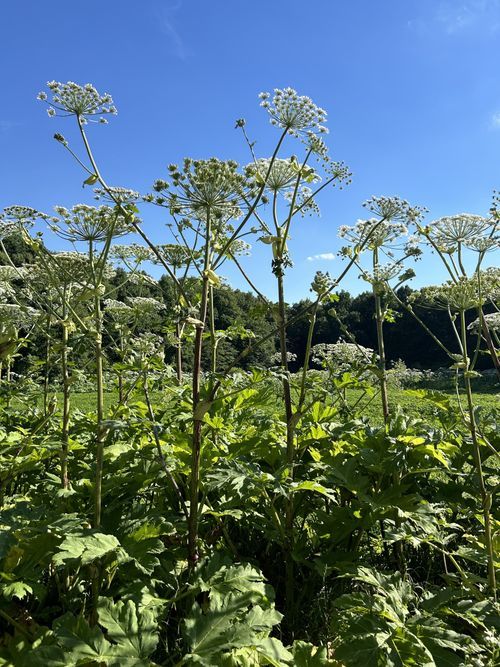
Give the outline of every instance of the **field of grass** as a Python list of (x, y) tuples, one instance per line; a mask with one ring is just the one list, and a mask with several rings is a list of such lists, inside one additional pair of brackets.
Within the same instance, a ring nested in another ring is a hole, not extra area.
[[(433, 402), (423, 397), (416, 395), (414, 390), (403, 389), (391, 387), (389, 391), (390, 404), (392, 409), (399, 405), (405, 414), (414, 418), (420, 418), (430, 424), (436, 423), (436, 408)], [(352, 389), (347, 391), (347, 401), (350, 406), (355, 406), (360, 415), (367, 417), (372, 423), (380, 423), (382, 418), (380, 399), (377, 394), (370, 398), (365, 397), (360, 390)], [(474, 399), (477, 406), (481, 406), (484, 410), (500, 409), (500, 395), (494, 385), (490, 387), (482, 387), (475, 392)], [(90, 412), (95, 410), (95, 394), (91, 392), (73, 393), (71, 400), (74, 407), (84, 412)], [(457, 395), (454, 389), (450, 387), (445, 390), (440, 389), (440, 393), (450, 400), (451, 407), (459, 407), (459, 397), (461, 405), (465, 408), (465, 398), (463, 394)], [(118, 396), (116, 391), (105, 392), (105, 406), (106, 410), (117, 403)], [(160, 392), (152, 392), (153, 403), (159, 405), (168, 397)], [(139, 394), (132, 396), (131, 400), (143, 400), (143, 396)], [(58, 404), (62, 404), (62, 394), (58, 394)]]

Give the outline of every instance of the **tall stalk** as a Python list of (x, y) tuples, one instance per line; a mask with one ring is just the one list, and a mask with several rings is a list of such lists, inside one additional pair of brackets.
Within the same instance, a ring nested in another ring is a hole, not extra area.
[[(281, 364), (283, 372), (283, 377), (282, 381), (286, 423), (286, 463), (288, 480), (292, 483), (294, 476), (294, 469), (295, 449), (294, 442), (295, 436), (294, 419), (290, 381), (288, 366), (288, 354), (286, 336), (287, 321), (286, 316), (286, 305), (284, 296), (283, 271), (280, 265), (277, 271), (278, 293), (279, 335), (281, 358)], [(290, 627), (294, 627), (295, 584), (293, 555), (294, 543), (294, 532), (293, 528), (294, 514), (294, 502), (293, 497), (291, 493), (286, 501), (285, 512), (285, 542), (284, 546), (285, 552), (285, 593), (286, 617)]]
[(94, 247), (92, 241), (89, 244), (89, 256), (94, 285), (93, 313), (94, 327), (94, 349), (96, 368), (96, 410), (97, 414), (96, 433), (96, 440), (95, 445), (96, 449), (94, 491), (94, 515), (93, 528), (99, 528), (101, 523), (102, 505), (102, 488), (104, 445), (105, 435), (103, 427), (104, 411), (103, 355), (102, 342), (102, 316), (94, 254)]
[(61, 446), (61, 484), (63, 489), (67, 489), (69, 485), (68, 472), (69, 429), (70, 417), (70, 381), (68, 363), (68, 337), (69, 331), (67, 319), (67, 310), (65, 304), (67, 296), (65, 292), (62, 311), (62, 331), (61, 354), (61, 366), (63, 394), (62, 421)]
[(464, 375), (464, 382), (467, 399), (468, 421), (468, 426), (470, 431), (473, 448), (473, 454), (480, 491), (484, 524), (484, 536), (488, 565), (488, 583), (495, 601), (497, 597), (495, 565), (495, 557), (492, 538), (491, 518), (490, 514), (491, 502), (491, 495), (486, 489), (482, 464), (481, 453), (478, 438), (477, 428), (471, 383), (470, 378), (465, 315), (465, 311), (461, 309), (460, 314), (461, 344), (463, 357)]
[[(383, 328), (384, 320), (384, 315), (381, 295), (375, 279), (373, 282), (372, 289), (375, 305), (375, 312), (378, 352), (379, 382), (382, 405), (382, 410), (384, 422), (387, 426), (389, 419), (389, 406), (387, 382), (385, 345)], [(374, 274), (377, 269), (379, 261), (378, 252), (378, 248), (375, 247), (373, 253), (373, 262)]]
[(50, 322), (51, 318), (50, 314), (47, 314), (46, 319), (46, 334), (45, 357), (44, 370), (43, 393), (43, 408), (44, 416), (47, 416), (48, 406), (49, 384), (50, 359), (51, 353)]
[(208, 209), (207, 216), (204, 261), (204, 268), (202, 276), (202, 289), (198, 323), (196, 327), (194, 346), (194, 357), (192, 379), (193, 421), (190, 488), (190, 501), (188, 527), (188, 558), (190, 567), (194, 567), (198, 560), (198, 501), (200, 478), (200, 461), (201, 453), (203, 416), (200, 398), (203, 338), (203, 334), (207, 315), (210, 285), (208, 272), (210, 268), (210, 257), (211, 223), (210, 209)]
[(213, 285), (209, 285), (209, 320), (210, 342), (210, 366), (212, 375), (215, 375), (217, 366), (217, 345), (215, 325), (214, 297)]

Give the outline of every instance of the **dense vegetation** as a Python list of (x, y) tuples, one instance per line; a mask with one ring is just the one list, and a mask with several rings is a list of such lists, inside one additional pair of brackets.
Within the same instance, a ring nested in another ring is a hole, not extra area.
[[(94, 157), (85, 126), (116, 112), (110, 94), (100, 95), (92, 86), (51, 82), (38, 99), (49, 102), (48, 115), (73, 117), (79, 145), (56, 133), (56, 142), (86, 170), (84, 186), (94, 186), (99, 205), (56, 206), (54, 216), (20, 205), (5, 207), (0, 220), (0, 353), (1, 369), (0, 442), (0, 666), (74, 665), (338, 666), (492, 667), (500, 663), (497, 579), (500, 526), (497, 496), (500, 434), (495, 400), (480, 402), (475, 390), (497, 391), (500, 374), (500, 271), (484, 265), (498, 251), (500, 210), (495, 196), (488, 217), (463, 213), (424, 224), (425, 210), (396, 197), (373, 197), (364, 204), (370, 217), (341, 228), (343, 268), (337, 277), (317, 272), (308, 301), (287, 305), (286, 273), (291, 261), (286, 241), (302, 215), (316, 215), (322, 189), (350, 183), (347, 165), (330, 159), (324, 139), (326, 112), (289, 88), (261, 95), (261, 103), (278, 132), (275, 151), (270, 158), (257, 158), (243, 119), (236, 121), (252, 157), (247, 167), (213, 158), (172, 165), (147, 194), (108, 185)], [(250, 237), (268, 246), (277, 299), (271, 302), (254, 283), (246, 256)], [(450, 275), (447, 283), (413, 292), (405, 283), (414, 276), (412, 262), (431, 249)], [(140, 218), (149, 205), (163, 207), (167, 225), (162, 246), (151, 243)], [(220, 268), (233, 261), (254, 293), (232, 290), (221, 281)], [(357, 271), (370, 290), (354, 298), (340, 288), (347, 271)], [(72, 249), (55, 253), (32, 228), (44, 223)], [(395, 387), (417, 406), (410, 414), (395, 403)], [(157, 282), (146, 271), (151, 262), (161, 265), (164, 276)], [(90, 410), (74, 399), (78, 390), (93, 396)], [(454, 387), (455, 398), (435, 387)]]

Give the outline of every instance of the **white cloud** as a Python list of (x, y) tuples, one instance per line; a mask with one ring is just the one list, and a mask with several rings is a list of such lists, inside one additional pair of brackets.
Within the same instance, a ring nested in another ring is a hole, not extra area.
[(307, 257), (307, 261), (319, 261), (317, 260), (331, 261), (335, 259), (335, 254), (331, 252), (326, 252), (328, 253), (322, 253), (310, 256)]
[(175, 16), (182, 7), (182, 0), (175, 0), (172, 3), (168, 2), (161, 9), (159, 13), (159, 28), (167, 37), (170, 43), (170, 47), (174, 55), (184, 62), (189, 54), (189, 50), (186, 46), (183, 39), (176, 26)]
[(500, 129), (500, 111), (492, 114), (491, 119), (491, 126), (496, 129)]
[(437, 28), (442, 32), (450, 36), (460, 35), (473, 30), (480, 30), (484, 33), (496, 33), (500, 28), (500, 17), (499, 12), (500, 0), (442, 0), (436, 2), (431, 15), (415, 17), (408, 22), (409, 28), (425, 35)]
[(5, 120), (0, 120), (0, 134), (6, 134), (15, 127), (19, 125), (19, 123), (15, 121)]

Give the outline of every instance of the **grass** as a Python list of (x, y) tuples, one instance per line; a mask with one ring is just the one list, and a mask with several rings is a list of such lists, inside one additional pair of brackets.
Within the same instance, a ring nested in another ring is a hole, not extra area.
[[(411, 390), (389, 387), (389, 398), (391, 409), (400, 406), (405, 414), (411, 417), (422, 419), (430, 424), (437, 424), (436, 408), (432, 401), (417, 395)], [(347, 403), (352, 406), (356, 404), (360, 414), (369, 418), (372, 423), (380, 423), (382, 418), (379, 394), (374, 395), (371, 399), (363, 397), (360, 390), (352, 389), (347, 392)], [(498, 388), (492, 384), (485, 386), (478, 386), (475, 393), (475, 404), (488, 411), (500, 407)], [(95, 408), (95, 394), (91, 392), (73, 393), (71, 400), (73, 407), (85, 412), (93, 412)], [(459, 408), (459, 400), (453, 387), (440, 388), (439, 391), (449, 399), (452, 408)], [(105, 410), (110, 408), (118, 401), (118, 395), (116, 391), (105, 392)], [(161, 404), (164, 398), (161, 392), (153, 392), (152, 399), (156, 405)], [(142, 394), (132, 395), (131, 400), (144, 400)], [(460, 402), (465, 408), (465, 397), (460, 393)], [(62, 405), (62, 395), (58, 393), (58, 404)], [(41, 406), (41, 396), (38, 402)]]

